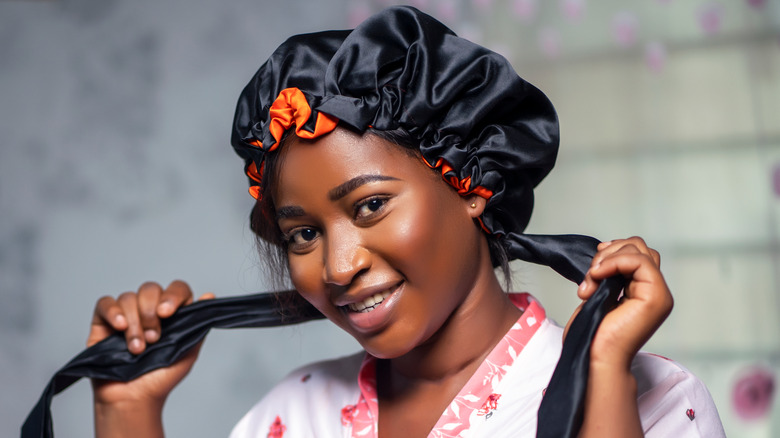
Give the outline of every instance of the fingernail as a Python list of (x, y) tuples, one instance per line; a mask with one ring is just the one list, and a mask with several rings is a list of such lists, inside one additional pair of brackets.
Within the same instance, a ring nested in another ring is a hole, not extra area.
[(173, 310), (173, 305), (168, 301), (163, 301), (165, 302), (160, 303), (158, 307), (158, 312), (165, 314), (167, 313), (171, 313)]
[(151, 330), (146, 330), (144, 333), (145, 338), (147, 342), (155, 342), (159, 339), (159, 335), (157, 331), (153, 330), (149, 329)]
[(141, 350), (143, 346), (142, 341), (138, 338), (132, 338), (128, 346), (129, 349), (135, 351), (139, 351)]
[(126, 324), (126, 320), (124, 316), (122, 315), (117, 315), (115, 318), (115, 325), (121, 325)]

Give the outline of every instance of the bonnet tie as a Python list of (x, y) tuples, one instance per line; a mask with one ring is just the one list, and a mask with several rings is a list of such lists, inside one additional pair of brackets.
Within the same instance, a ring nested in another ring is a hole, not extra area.
[[(292, 291), (240, 296), (201, 301), (182, 307), (172, 316), (161, 321), (161, 338), (138, 356), (128, 352), (123, 334), (116, 333), (86, 349), (72, 359), (53, 376), (22, 426), (21, 438), (52, 438), (54, 434), (50, 407), (53, 397), (83, 377), (119, 381), (129, 381), (155, 369), (171, 365), (202, 340), (211, 328), (243, 328), (284, 326), (324, 318), (322, 314)], [(587, 385), (590, 344), (600, 322), (612, 306), (623, 286), (623, 278), (613, 277), (602, 282), (593, 297), (586, 302), (572, 324), (563, 346), (563, 351), (541, 404), (538, 416), (537, 438), (575, 437), (583, 420), (583, 402)], [(590, 237), (577, 235), (554, 236), (536, 235), (509, 235), (509, 254), (525, 261), (550, 266), (573, 282), (580, 282), (588, 269), (598, 241)], [(572, 257), (564, 258), (549, 250), (550, 245), (560, 245)], [(280, 313), (278, 301), (284, 302), (285, 313)]]

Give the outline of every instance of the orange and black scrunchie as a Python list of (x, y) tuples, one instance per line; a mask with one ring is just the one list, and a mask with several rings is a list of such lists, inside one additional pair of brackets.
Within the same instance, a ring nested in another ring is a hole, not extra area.
[[(575, 283), (581, 282), (596, 251), (597, 239), (579, 235), (545, 236), (523, 234), (533, 208), (533, 189), (554, 165), (558, 144), (557, 113), (543, 93), (518, 76), (502, 56), (459, 37), (441, 23), (411, 7), (393, 7), (376, 14), (352, 31), (333, 31), (294, 36), (279, 47), (245, 87), (239, 99), (234, 120), (231, 144), (244, 161), (254, 197), (258, 197), (265, 155), (275, 151), (284, 132), (293, 128), (303, 138), (313, 138), (333, 130), (341, 122), (359, 131), (403, 128), (419, 140), (420, 151), (428, 165), (441, 170), (444, 178), (461, 193), (476, 193), (489, 200), (481, 220), (486, 231), (502, 236), (511, 258), (547, 265)], [(22, 438), (53, 437), (50, 405), (52, 397), (82, 377), (127, 381), (153, 369), (173, 363), (201, 340), (212, 327), (258, 327), (286, 325), (324, 317), (315, 309), (292, 292), (275, 293), (291, 297), (298, 307), (291, 317), (277, 311), (274, 293), (202, 301), (185, 307), (163, 323), (162, 338), (137, 357), (128, 352), (122, 334), (116, 334), (80, 353), (54, 376), (22, 428)], [(560, 359), (538, 412), (538, 437), (569, 437), (577, 434), (583, 418), (583, 400), (587, 384), (590, 344), (599, 324), (622, 289), (622, 278), (605, 280), (571, 325)]]

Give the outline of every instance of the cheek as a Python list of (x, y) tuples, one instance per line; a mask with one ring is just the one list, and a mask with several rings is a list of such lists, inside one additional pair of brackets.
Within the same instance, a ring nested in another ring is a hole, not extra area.
[(452, 251), (458, 250), (453, 243), (464, 237), (463, 223), (468, 227), (472, 224), (468, 219), (462, 220), (457, 215), (462, 212), (454, 210), (452, 204), (434, 196), (429, 196), (420, 202), (408, 203), (406, 207), (399, 210), (393, 220), (382, 223), (382, 229), (377, 234), (384, 244), (377, 246), (389, 251), (385, 254), (393, 263), (406, 268), (405, 273), (410, 275), (416, 272), (422, 272), (424, 278), (435, 278), (452, 269)]
[(319, 308), (325, 297), (323, 283), (321, 282), (322, 268), (317, 251), (303, 255), (289, 255), (289, 270), (291, 282), (301, 296), (314, 305)]

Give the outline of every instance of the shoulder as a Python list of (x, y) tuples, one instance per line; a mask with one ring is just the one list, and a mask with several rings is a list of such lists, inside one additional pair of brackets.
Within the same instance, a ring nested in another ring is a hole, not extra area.
[[(681, 364), (661, 356), (640, 351), (634, 359), (631, 370), (637, 381), (637, 402), (643, 429), (647, 437), (726, 437), (716, 407), (708, 390), (703, 382)], [(516, 365), (517, 374), (507, 375), (508, 381), (514, 383), (526, 400), (531, 400), (538, 405), (541, 401), (540, 388), (545, 388), (560, 355), (563, 330), (551, 320), (546, 320), (525, 348)]]
[(691, 437), (721, 437), (725, 436), (717, 410), (709, 392), (703, 382), (683, 366), (675, 361), (657, 355), (641, 352), (634, 359), (631, 370), (637, 380), (637, 400), (643, 428), (647, 436), (664, 437), (668, 436)]
[(503, 380), (503, 386), (511, 389), (514, 397), (526, 398), (540, 402), (543, 392), (547, 386), (561, 354), (563, 330), (553, 321), (549, 319), (543, 319), (536, 331), (523, 347), (521, 352), (514, 357), (511, 365), (505, 368), (506, 374)]
[(341, 433), (341, 410), (345, 405), (356, 402), (359, 396), (357, 377), (365, 353), (361, 352), (350, 356), (309, 364), (293, 371), (269, 391), (236, 425), (231, 434), (231, 438), (242, 438), (276, 436), (294, 437), (327, 436), (331, 430), (335, 437)]

